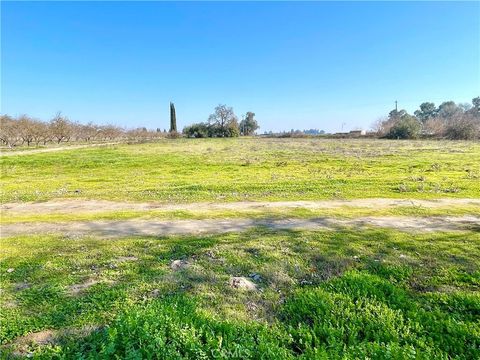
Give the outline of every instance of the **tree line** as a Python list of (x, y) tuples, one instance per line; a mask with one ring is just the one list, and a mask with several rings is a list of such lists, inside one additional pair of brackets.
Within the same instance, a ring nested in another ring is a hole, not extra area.
[(233, 137), (253, 135), (259, 126), (254, 117), (255, 113), (251, 112), (247, 112), (242, 120), (239, 122), (237, 117), (234, 112), (232, 107), (220, 104), (215, 108), (214, 112), (208, 118), (206, 122), (195, 123), (191, 125), (187, 126), (183, 129), (183, 134), (188, 137), (193, 138), (222, 137)]
[[(50, 121), (46, 122), (24, 115), (15, 118), (7, 115), (0, 115), (0, 143), (10, 147), (21, 145), (45, 145), (49, 143), (59, 143), (73, 141), (81, 141), (85, 142), (123, 140), (140, 141), (151, 140), (167, 137), (174, 138), (183, 136), (193, 138), (220, 137), (233, 137), (253, 135), (259, 127), (258, 123), (253, 112), (247, 112), (240, 122), (231, 107), (219, 104), (205, 122), (195, 123), (184, 128), (181, 134), (177, 132), (175, 104), (170, 103), (170, 128), (169, 132), (159, 129), (149, 130), (144, 127), (133, 129), (125, 129), (114, 125), (82, 124), (70, 120), (58, 112)], [(379, 120), (374, 126), (376, 137), (395, 139), (436, 138), (459, 139), (480, 139), (480, 97), (472, 98), (472, 103), (458, 104), (452, 101), (445, 101), (437, 107), (433, 102), (423, 102), (413, 115), (404, 110), (393, 109), (386, 119)]]
[(470, 140), (480, 138), (480, 97), (473, 98), (471, 103), (457, 104), (452, 101), (448, 101), (441, 103), (438, 107), (432, 102), (425, 102), (420, 105), (419, 109), (415, 111), (413, 115), (404, 110), (399, 110), (395, 109), (390, 112), (387, 118), (379, 121), (374, 125), (374, 129), (379, 137), (394, 139), (413, 139), (421, 137), (432, 138), (461, 139)]
[(206, 137), (235, 137), (241, 135), (252, 135), (259, 126), (254, 118), (255, 114), (248, 111), (244, 119), (239, 122), (232, 108), (225, 105), (218, 105), (205, 123), (199, 123), (188, 126), (183, 129), (183, 134), (177, 132), (176, 113), (174, 104), (170, 102), (170, 128), (168, 132), (159, 128), (152, 130), (143, 127), (132, 129), (126, 129), (113, 125), (100, 125), (92, 123), (84, 124), (72, 121), (67, 117), (58, 112), (50, 121), (45, 122), (26, 115), (15, 117), (0, 115), (0, 144), (10, 147), (25, 145), (29, 146), (33, 145), (37, 146), (53, 143), (105, 141), (143, 141), (161, 138), (193, 137), (197, 138)]
[(139, 128), (127, 130), (114, 125), (98, 125), (93, 123), (83, 124), (71, 121), (60, 113), (58, 113), (48, 122), (43, 121), (24, 115), (15, 118), (7, 115), (0, 115), (0, 143), (7, 146), (12, 147), (22, 145), (45, 145), (48, 143), (56, 143), (58, 144), (73, 141), (82, 141), (86, 142), (99, 141), (128, 140), (149, 140), (158, 138), (168, 136), (167, 132), (159, 129), (153, 130), (149, 130), (145, 128)]

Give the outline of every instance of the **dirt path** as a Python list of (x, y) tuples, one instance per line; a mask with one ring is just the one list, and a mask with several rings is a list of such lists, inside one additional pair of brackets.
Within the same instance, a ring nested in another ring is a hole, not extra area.
[(76, 213), (92, 213), (117, 211), (180, 210), (210, 211), (219, 210), (263, 210), (283, 208), (290, 209), (294, 208), (319, 209), (339, 208), (345, 206), (367, 208), (385, 208), (403, 206), (415, 206), (429, 208), (436, 208), (454, 206), (471, 205), (480, 206), (480, 199), (456, 198), (447, 198), (431, 200), (391, 199), (374, 198), (370, 199), (340, 200), (308, 201), (251, 202), (208, 203), (172, 204), (149, 203), (118, 202), (103, 200), (54, 200), (45, 202), (9, 203), (0, 205), (0, 209), (4, 215), (10, 214), (21, 214)]
[(81, 145), (64, 146), (56, 147), (43, 148), (39, 149), (25, 150), (15, 151), (0, 152), (0, 157), (9, 156), (29, 155), (39, 153), (44, 153), (60, 151), (68, 150), (72, 150), (90, 147), (104, 146), (113, 145), (119, 144), (119, 142), (112, 142), (110, 143), (101, 143)]
[(304, 229), (308, 230), (331, 229), (336, 229), (340, 227), (355, 227), (359, 228), (372, 227), (392, 228), (403, 231), (420, 232), (469, 230), (480, 231), (480, 216), (464, 216), (460, 217), (431, 217), (427, 218), (405, 217), (364, 217), (353, 219), (322, 218), (310, 219), (270, 220), (236, 219), (220, 220), (216, 219), (200, 220), (176, 220), (166, 221), (144, 220), (96, 221), (56, 223), (28, 223), (8, 224), (1, 227), (1, 237), (6, 237), (24, 234), (57, 233), (67, 236), (72, 236), (90, 234), (98, 235), (104, 237), (121, 237), (135, 235), (154, 236), (238, 232), (247, 230), (253, 227), (261, 226), (277, 230), (286, 229), (297, 230)]

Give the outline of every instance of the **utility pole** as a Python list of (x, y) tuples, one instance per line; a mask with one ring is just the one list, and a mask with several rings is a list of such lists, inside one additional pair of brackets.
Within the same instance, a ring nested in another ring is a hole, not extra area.
[(398, 112), (397, 103), (397, 101), (395, 101), (395, 111)]

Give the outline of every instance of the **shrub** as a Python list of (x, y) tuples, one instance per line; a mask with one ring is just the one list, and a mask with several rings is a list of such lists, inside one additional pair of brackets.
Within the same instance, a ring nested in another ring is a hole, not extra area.
[(184, 128), (183, 132), (187, 137), (194, 138), (200, 138), (213, 137), (211, 138), (220, 137), (238, 137), (240, 134), (240, 132), (237, 121), (233, 121), (223, 126), (223, 127), (217, 124), (199, 123), (193, 124)]
[(176, 139), (182, 137), (182, 134), (177, 132), (178, 131), (172, 131), (167, 134), (167, 138), (174, 139)]
[(197, 123), (186, 127), (183, 130), (183, 134), (190, 138), (205, 138), (209, 137), (209, 128), (208, 124), (202, 123)]
[(394, 139), (414, 139), (419, 137), (421, 129), (421, 125), (419, 121), (413, 117), (407, 115), (395, 121), (394, 125), (391, 128), (387, 134), (387, 138)]
[[(434, 137), (441, 138), (445, 137), (449, 139), (469, 140), (474, 139), (480, 136), (480, 97), (473, 98), (471, 103), (457, 104), (452, 101), (448, 101), (444, 102), (437, 108), (434, 103), (429, 102), (425, 102), (421, 104), (419, 109), (414, 112), (415, 116), (408, 115), (407, 111), (394, 109), (389, 113), (388, 118), (380, 120), (374, 124), (374, 129), (378, 136), (394, 139), (410, 139), (417, 138), (421, 132), (423, 137), (429, 138)], [(418, 124), (413, 120), (417, 120)]]
[(445, 133), (446, 137), (450, 139), (455, 139), (455, 140), (459, 139), (470, 140), (477, 138), (479, 136), (480, 128), (480, 121), (470, 117), (464, 117), (452, 122), (447, 126)]

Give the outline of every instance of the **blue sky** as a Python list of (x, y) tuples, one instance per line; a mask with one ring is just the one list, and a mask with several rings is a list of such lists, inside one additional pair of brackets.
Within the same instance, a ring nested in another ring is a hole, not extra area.
[(122, 126), (168, 127), (169, 101), (175, 101), (180, 128), (192, 122), (205, 121), (216, 105), (222, 103), (232, 106), (239, 117), (247, 111), (255, 111), (262, 130), (318, 128), (330, 131), (360, 127), (367, 128), (377, 119), (391, 110), (396, 99), (401, 107), (413, 112), (421, 102), (451, 100), (465, 103), (480, 94), (480, 2), (225, 2), (1, 2), (1, 112), (16, 115), (25, 113), (43, 119), (49, 119), (58, 111), (79, 122), (115, 123)]

